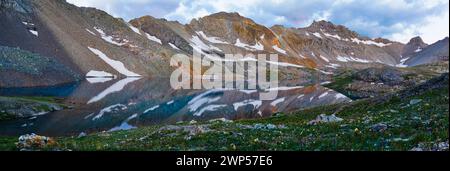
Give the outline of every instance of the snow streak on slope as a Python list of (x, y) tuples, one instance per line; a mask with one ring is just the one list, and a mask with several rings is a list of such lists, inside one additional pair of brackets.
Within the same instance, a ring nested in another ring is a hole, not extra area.
[(264, 50), (264, 46), (259, 42), (258, 42), (254, 45), (253, 46), (242, 42), (238, 39), (237, 38), (235, 45), (235, 46), (246, 49), (246, 50), (253, 51), (257, 50), (262, 51)]
[(126, 44), (127, 43), (124, 43), (118, 42), (114, 40), (114, 37), (107, 35), (106, 34), (103, 30), (97, 27), (94, 27), (95, 30), (99, 33), (100, 33), (102, 39), (107, 42), (118, 46), (122, 46)]
[(113, 80), (113, 78), (103, 77), (89, 77), (85, 79), (91, 84), (102, 83), (103, 83)]
[(280, 48), (276, 45), (274, 45), (273, 48), (275, 50), (278, 52), (286, 55), (287, 54), (286, 51)]
[(221, 44), (230, 44), (227, 42), (225, 42), (218, 39), (220, 38), (216, 37), (209, 37), (205, 35), (203, 31), (197, 31), (196, 33), (202, 37), (204, 39), (212, 43)]
[(118, 92), (122, 90), (128, 84), (135, 81), (139, 80), (141, 78), (126, 78), (117, 82), (100, 93), (92, 98), (86, 103), (89, 104), (100, 101), (101, 100), (108, 95), (112, 93)]
[(89, 47), (87, 48), (99, 57), (109, 65), (120, 73), (128, 77), (140, 77), (141, 75), (135, 73), (127, 69), (122, 62), (114, 60), (105, 55), (104, 53), (99, 50), (94, 48)]
[(160, 44), (162, 44), (162, 41), (158, 38), (147, 33), (145, 33), (146, 37), (150, 40), (156, 42)]
[(103, 71), (98, 71), (93, 70), (89, 71), (86, 75), (86, 77), (114, 77), (114, 75), (110, 73)]
[(173, 49), (177, 50), (180, 50), (178, 47), (171, 43), (169, 43), (169, 47), (170, 45)]

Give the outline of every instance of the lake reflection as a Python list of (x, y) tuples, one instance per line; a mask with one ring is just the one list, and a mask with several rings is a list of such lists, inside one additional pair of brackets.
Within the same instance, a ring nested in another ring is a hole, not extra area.
[[(253, 90), (228, 90), (224, 89), (204, 90), (175, 90), (171, 88), (168, 78), (155, 79), (133, 78), (127, 78), (120, 80), (95, 80), (91, 79), (78, 84), (75, 88), (68, 86), (72, 90), (66, 97), (65, 103), (73, 108), (51, 113), (31, 119), (24, 119), (2, 122), (0, 124), (0, 135), (20, 135), (28, 133), (35, 133), (48, 136), (77, 135), (82, 132), (89, 133), (104, 131), (113, 131), (131, 129), (142, 126), (158, 124), (171, 124), (182, 121), (189, 121), (193, 120), (200, 121), (222, 118), (233, 120), (237, 119), (266, 117), (278, 112), (288, 112), (304, 108), (350, 101), (350, 99), (337, 92), (323, 87), (319, 84), (313, 85), (298, 85), (290, 82), (280, 83), (279, 87), (270, 89), (274, 91), (278, 89), (278, 96), (275, 100), (267, 101), (259, 101), (259, 91)], [(39, 93), (28, 90), (35, 95)]]

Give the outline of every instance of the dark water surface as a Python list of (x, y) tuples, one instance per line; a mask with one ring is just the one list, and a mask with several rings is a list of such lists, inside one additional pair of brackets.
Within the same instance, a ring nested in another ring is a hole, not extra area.
[(266, 117), (278, 112), (288, 112), (304, 108), (350, 101), (350, 99), (337, 92), (323, 87), (319, 84), (309, 85), (298, 85), (293, 81), (282, 83), (272, 91), (278, 90), (278, 96), (275, 100), (267, 101), (259, 101), (259, 91), (253, 90), (229, 90), (225, 89), (205, 90), (172, 90), (168, 79), (125, 78), (121, 80), (89, 80), (78, 84), (44, 88), (30, 89), (0, 89), (0, 95), (15, 96), (52, 96), (65, 97), (65, 103), (74, 108), (54, 112), (33, 118), (29, 118), (10, 121), (0, 122), (0, 135), (21, 135), (29, 133), (51, 136), (74, 135), (104, 131), (112, 131), (132, 129), (138, 127), (159, 124), (171, 124), (182, 121), (189, 121), (193, 120), (200, 121), (223, 118), (233, 120), (245, 118), (253, 118)]

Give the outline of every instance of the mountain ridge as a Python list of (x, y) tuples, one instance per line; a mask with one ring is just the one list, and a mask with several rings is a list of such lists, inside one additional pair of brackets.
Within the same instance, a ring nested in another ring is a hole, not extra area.
[(290, 28), (279, 25), (268, 27), (259, 24), (252, 20), (237, 13), (220, 12), (196, 19), (187, 24), (146, 16), (133, 19), (127, 22), (120, 18), (116, 18), (101, 10), (95, 8), (79, 7), (63, 1), (37, 0), (30, 1), (14, 0), (0, 0), (0, 10), (2, 34), (0, 36), (0, 46), (16, 47), (45, 56), (51, 56), (80, 75), (87, 75), (87, 73), (102, 73), (90, 71), (101, 71), (121, 77), (131, 76), (123, 70), (127, 70), (138, 75), (148, 77), (168, 77), (176, 67), (170, 65), (170, 57), (175, 54), (180, 53), (191, 56), (195, 50), (215, 60), (223, 60), (224, 54), (253, 54), (257, 53), (272, 54), (278, 54), (280, 60), (276, 64), (280, 66), (283, 75), (288, 75), (293, 73), (295, 77), (309, 76), (313, 73), (304, 69), (312, 69), (322, 75), (330, 75), (341, 68), (363, 68), (375, 65), (405, 66), (406, 58), (402, 54), (412, 51), (403, 49), (408, 45), (382, 38), (369, 38), (347, 28), (328, 21), (314, 21), (310, 26), (303, 28)]

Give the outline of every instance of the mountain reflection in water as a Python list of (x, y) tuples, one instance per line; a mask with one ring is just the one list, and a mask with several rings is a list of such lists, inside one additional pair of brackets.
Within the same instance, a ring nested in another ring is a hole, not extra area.
[[(74, 107), (72, 108), (54, 112), (31, 119), (22, 119), (10, 121), (0, 122), (0, 135), (20, 135), (30, 133), (52, 136), (69, 135), (77, 135), (83, 132), (88, 133), (107, 131), (125, 130), (145, 126), (159, 124), (171, 124), (182, 121), (189, 121), (193, 120), (200, 121), (222, 118), (233, 120), (247, 118), (267, 117), (278, 112), (288, 112), (311, 107), (351, 101), (346, 96), (316, 84), (307, 86), (288, 83), (280, 83), (280, 86), (266, 91), (278, 91), (278, 96), (275, 100), (267, 101), (260, 101), (258, 90), (230, 90), (224, 89), (202, 90), (173, 90), (167, 78), (154, 79), (134, 78), (126, 78), (121, 80), (100, 80), (90, 79), (74, 86), (67, 86), (71, 92), (67, 94), (65, 103)], [(40, 93), (26, 90), (35, 95)], [(58, 91), (68, 92), (62, 90), (58, 87)]]

